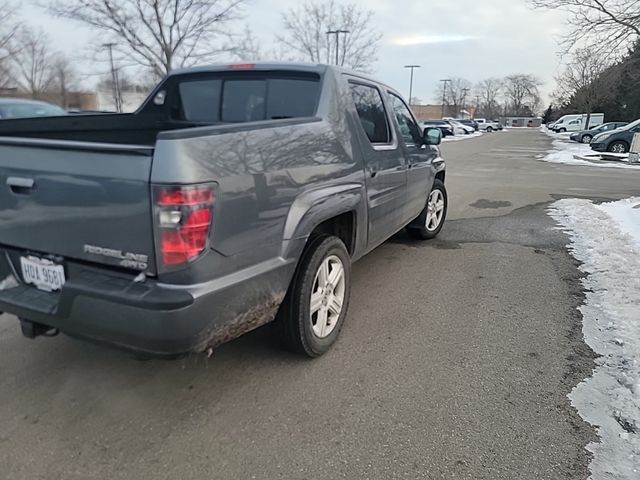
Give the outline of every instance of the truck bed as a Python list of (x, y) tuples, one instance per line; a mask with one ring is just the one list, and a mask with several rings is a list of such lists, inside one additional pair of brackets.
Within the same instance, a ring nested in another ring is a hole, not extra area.
[(159, 115), (139, 114), (135, 113), (127, 114), (107, 114), (72, 115), (60, 117), (31, 118), (0, 120), (0, 137), (16, 137), (74, 141), (117, 144), (145, 145), (154, 146), (159, 132), (192, 127), (197, 125), (190, 123), (163, 120)]

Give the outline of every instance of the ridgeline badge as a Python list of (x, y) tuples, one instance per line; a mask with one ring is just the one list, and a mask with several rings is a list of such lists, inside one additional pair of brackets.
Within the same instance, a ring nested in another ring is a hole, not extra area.
[(85, 244), (83, 248), (85, 253), (112, 258), (120, 260), (119, 265), (126, 268), (132, 268), (138, 270), (144, 270), (148, 268), (148, 255), (128, 252), (124, 252), (120, 250), (108, 248)]

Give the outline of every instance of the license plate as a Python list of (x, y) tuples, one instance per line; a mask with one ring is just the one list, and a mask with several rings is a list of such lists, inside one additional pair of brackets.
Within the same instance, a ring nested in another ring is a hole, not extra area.
[(49, 292), (60, 290), (66, 281), (64, 271), (64, 267), (49, 260), (31, 256), (27, 257), (20, 257), (22, 272), (25, 283), (34, 285), (38, 289)]

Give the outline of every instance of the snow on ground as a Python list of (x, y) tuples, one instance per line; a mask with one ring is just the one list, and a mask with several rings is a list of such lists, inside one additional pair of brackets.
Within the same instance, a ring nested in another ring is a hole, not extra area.
[(599, 355), (593, 375), (575, 388), (569, 397), (581, 416), (597, 428), (601, 442), (588, 444), (587, 449), (594, 454), (590, 467), (592, 480), (640, 480), (640, 196), (617, 202), (597, 205), (588, 200), (566, 199), (555, 202), (548, 212), (570, 236), (571, 242), (569, 248), (573, 256), (582, 263), (580, 269), (587, 275), (582, 281), (586, 294), (585, 303), (580, 308), (583, 318), (583, 332), (586, 342)]
[(569, 139), (571, 133), (555, 133), (543, 128), (543, 130), (546, 134), (554, 139), (553, 144), (554, 149), (549, 151), (543, 160), (552, 163), (609, 168), (615, 168), (634, 169), (640, 171), (640, 166), (632, 165), (620, 162), (593, 162), (574, 158), (574, 155), (592, 155), (597, 153), (592, 150), (589, 145), (574, 142)]
[(473, 133), (464, 135), (460, 134), (454, 136), (450, 136), (443, 138), (442, 142), (452, 142), (466, 140), (473, 138), (476, 138), (483, 135), (483, 132), (475, 132)]

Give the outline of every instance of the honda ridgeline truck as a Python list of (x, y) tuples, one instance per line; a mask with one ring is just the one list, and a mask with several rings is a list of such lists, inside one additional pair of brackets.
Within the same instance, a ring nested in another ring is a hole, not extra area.
[(27, 338), (62, 333), (155, 356), (173, 356), (208, 350), (272, 321), (287, 348), (314, 357), (326, 352), (335, 341), (348, 311), (352, 263), (403, 228), (421, 240), (435, 237), (441, 229), (446, 216), (445, 164), (439, 154), (440, 130), (431, 128), (422, 131), (403, 98), (394, 89), (361, 75), (329, 66), (292, 64), (254, 64), (194, 68), (169, 74), (134, 114), (100, 114), (0, 121), (0, 310), (16, 315)]

